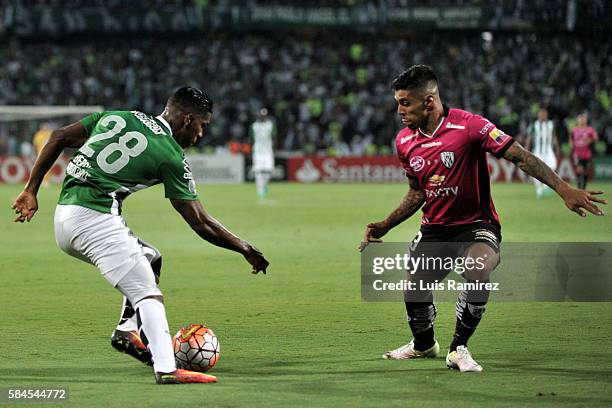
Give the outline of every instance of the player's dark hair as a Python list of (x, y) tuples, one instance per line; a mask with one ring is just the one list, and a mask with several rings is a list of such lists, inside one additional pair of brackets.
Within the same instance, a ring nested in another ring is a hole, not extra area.
[(391, 86), (394, 91), (401, 90), (421, 90), (431, 85), (437, 85), (437, 77), (430, 66), (424, 65), (414, 65), (409, 68), (397, 76), (393, 81)]
[(168, 106), (173, 108), (180, 112), (185, 113), (203, 114), (212, 113), (213, 101), (200, 89), (192, 87), (181, 87), (168, 99), (167, 104)]

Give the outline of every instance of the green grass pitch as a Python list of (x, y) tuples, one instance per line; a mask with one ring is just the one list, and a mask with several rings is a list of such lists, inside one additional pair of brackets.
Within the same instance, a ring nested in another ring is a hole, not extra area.
[[(165, 257), (161, 285), (172, 332), (189, 323), (204, 322), (216, 331), (222, 344), (221, 360), (211, 372), (220, 378), (217, 384), (156, 387), (150, 368), (112, 350), (108, 340), (120, 312), (120, 295), (103, 280), (95, 269), (62, 253), (54, 243), (52, 215), (59, 188), (42, 189), (39, 196), (41, 209), (31, 224), (14, 224), (10, 204), (20, 190), (20, 186), (1, 186), (2, 220), (0, 272), (0, 388), (20, 386), (68, 386), (70, 391), (69, 407), (178, 406), (416, 406), (423, 407), (612, 406), (612, 303), (492, 303), (469, 348), (486, 370), (480, 374), (464, 374), (447, 370), (443, 358), (418, 361), (385, 361), (380, 354), (410, 340), (401, 303), (365, 303), (360, 300), (359, 244), (366, 223), (383, 218), (399, 201), (407, 186), (395, 185), (314, 185), (272, 184), (268, 203), (258, 204), (253, 185), (198, 187), (205, 208), (232, 230), (258, 246), (272, 262), (267, 276), (251, 276), (249, 267), (239, 255), (213, 247), (192, 233), (156, 186), (127, 199), (123, 213), (134, 232), (159, 248)], [(612, 241), (612, 216), (579, 218), (554, 197), (536, 200), (532, 185), (494, 185), (494, 199), (502, 220), (504, 241)], [(442, 303), (435, 328), (443, 350), (448, 346), (454, 325), (454, 303)], [(415, 235), (419, 216), (389, 233), (388, 241), (407, 241)], [(591, 186), (611, 191), (612, 185), (598, 184)]]

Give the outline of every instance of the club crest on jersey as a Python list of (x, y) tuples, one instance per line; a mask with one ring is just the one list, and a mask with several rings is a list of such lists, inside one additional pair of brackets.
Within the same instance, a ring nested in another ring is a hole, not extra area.
[(440, 155), (441, 160), (445, 167), (449, 168), (449, 169), (453, 166), (454, 162), (454, 152), (446, 151), (445, 152), (441, 152)]
[(410, 159), (410, 165), (415, 172), (418, 172), (422, 170), (425, 164), (425, 160), (420, 156), (415, 156)]

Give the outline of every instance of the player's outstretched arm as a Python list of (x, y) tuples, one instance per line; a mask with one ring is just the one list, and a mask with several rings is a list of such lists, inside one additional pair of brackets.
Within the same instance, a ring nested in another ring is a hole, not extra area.
[(398, 207), (393, 211), (389, 215), (385, 220), (378, 222), (368, 224), (362, 241), (359, 247), (359, 251), (363, 251), (369, 242), (382, 242), (381, 238), (391, 229), (398, 225), (410, 217), (421, 208), (425, 201), (425, 197), (424, 193), (420, 188), (418, 181), (412, 178), (409, 178), (410, 189), (402, 199)]
[(507, 150), (504, 154), (504, 158), (516, 164), (520, 169), (549, 186), (563, 199), (567, 208), (583, 217), (586, 217), (585, 209), (595, 215), (603, 216), (604, 212), (593, 203), (608, 204), (607, 200), (595, 196), (603, 193), (603, 191), (587, 191), (574, 188), (564, 181), (549, 167), (544, 162), (521, 146), (518, 142), (514, 142)]
[(27, 183), (23, 191), (16, 199), (12, 206), (17, 215), (14, 221), (19, 222), (30, 221), (38, 209), (38, 205), (36, 197), (44, 176), (55, 162), (64, 149), (68, 147), (81, 147), (87, 138), (87, 133), (85, 127), (78, 122), (53, 131), (48, 141), (41, 151), (36, 160)]
[(196, 200), (186, 200), (170, 199), (173, 206), (181, 215), (190, 226), (200, 237), (217, 246), (232, 250), (242, 254), (252, 267), (252, 273), (256, 274), (261, 271), (265, 274), (269, 263), (258, 249), (229, 231), (219, 222), (206, 212), (200, 201)]

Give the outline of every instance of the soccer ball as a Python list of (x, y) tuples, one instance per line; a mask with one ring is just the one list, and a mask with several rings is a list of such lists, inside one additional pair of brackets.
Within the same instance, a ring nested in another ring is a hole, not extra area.
[(218, 339), (214, 332), (209, 328), (200, 324), (193, 324), (186, 328), (181, 328), (173, 338), (174, 351), (177, 367), (194, 371), (207, 371), (215, 365), (220, 356), (220, 344)]

